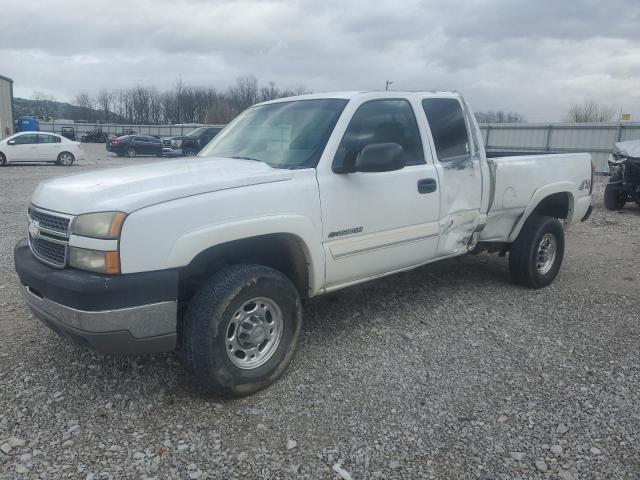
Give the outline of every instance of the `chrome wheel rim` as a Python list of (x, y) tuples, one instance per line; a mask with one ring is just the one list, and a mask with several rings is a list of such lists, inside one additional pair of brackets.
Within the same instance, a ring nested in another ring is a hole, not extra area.
[(73, 160), (71, 155), (67, 153), (62, 153), (59, 158), (60, 162), (62, 165), (67, 166), (71, 164)]
[(536, 257), (536, 267), (539, 274), (546, 275), (552, 268), (555, 261), (557, 249), (557, 242), (555, 236), (550, 233), (546, 233), (542, 238), (538, 246)]
[(135, 149), (132, 148), (127, 151), (127, 156), (130, 157), (134, 157), (136, 156), (136, 152)]
[(271, 358), (277, 349), (281, 340), (283, 331), (283, 316), (280, 308), (275, 301), (266, 297), (255, 297), (245, 302), (235, 311), (228, 324), (225, 333), (226, 351), (229, 358), (234, 365), (242, 369), (254, 369), (264, 364)]

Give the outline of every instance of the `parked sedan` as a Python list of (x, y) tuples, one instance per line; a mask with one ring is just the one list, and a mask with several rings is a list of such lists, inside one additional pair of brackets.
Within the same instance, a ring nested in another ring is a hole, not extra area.
[(0, 141), (0, 167), (10, 163), (30, 162), (53, 162), (63, 166), (69, 166), (73, 164), (75, 160), (79, 160), (84, 159), (84, 153), (80, 147), (79, 143), (56, 134), (43, 132), (21, 132), (8, 137)]
[(135, 157), (138, 155), (149, 155), (160, 156), (162, 152), (162, 142), (157, 138), (151, 136), (139, 135), (128, 135), (116, 138), (109, 141), (106, 146), (107, 151), (115, 153), (119, 156)]

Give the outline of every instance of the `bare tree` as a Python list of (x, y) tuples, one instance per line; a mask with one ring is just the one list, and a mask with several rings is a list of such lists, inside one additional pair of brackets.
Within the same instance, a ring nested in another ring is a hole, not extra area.
[(570, 122), (581, 123), (600, 123), (613, 121), (617, 109), (615, 105), (610, 105), (602, 104), (593, 99), (586, 99), (581, 103), (572, 103), (565, 119)]
[(33, 92), (32, 99), (36, 102), (35, 109), (35, 114), (41, 116), (51, 116), (55, 110), (55, 106), (52, 104), (56, 101), (54, 96), (50, 95), (40, 91)]
[(259, 91), (257, 79), (252, 75), (247, 75), (242, 77), (237, 78), (235, 86), (229, 88), (228, 95), (232, 104), (238, 113), (253, 105), (258, 102), (258, 97)]
[(112, 105), (114, 98), (114, 93), (105, 89), (101, 89), (96, 98), (96, 103), (98, 107), (102, 110), (102, 122), (108, 123), (112, 114), (111, 113)]
[(516, 112), (492, 111), (481, 111), (475, 113), (476, 118), (479, 123), (526, 123), (526, 119), (523, 115)]

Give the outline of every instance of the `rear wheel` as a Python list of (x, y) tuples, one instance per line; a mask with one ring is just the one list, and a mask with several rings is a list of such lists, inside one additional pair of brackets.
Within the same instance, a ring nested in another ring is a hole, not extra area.
[(266, 387), (280, 377), (295, 355), (302, 334), (302, 314), (300, 297), (295, 287), (287, 277), (278, 271), (264, 266), (249, 264), (229, 266), (215, 274), (203, 285), (190, 302), (184, 319), (180, 342), (181, 354), (185, 365), (205, 388), (234, 396), (248, 395)]
[(126, 156), (130, 158), (136, 157), (137, 153), (135, 148), (131, 147), (126, 150)]
[(7, 163), (6, 158), (4, 154), (0, 152), (0, 167), (5, 166)]
[(621, 210), (624, 206), (626, 202), (626, 199), (624, 194), (617, 185), (611, 184), (607, 184), (605, 188), (604, 199), (604, 205), (607, 210)]
[(57, 160), (57, 164), (61, 166), (70, 166), (74, 163), (75, 159), (73, 155), (69, 152), (62, 152), (58, 155)]
[(509, 256), (509, 264), (511, 276), (514, 283), (527, 287), (536, 289), (545, 287), (552, 283), (558, 273), (562, 263), (564, 252), (564, 233), (561, 223), (555, 218), (533, 214), (525, 223), (515, 242), (511, 246)]

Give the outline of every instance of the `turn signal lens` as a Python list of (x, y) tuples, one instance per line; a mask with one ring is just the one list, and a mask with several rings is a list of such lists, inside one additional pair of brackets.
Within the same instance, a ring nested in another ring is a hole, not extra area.
[(70, 248), (69, 262), (70, 266), (78, 269), (83, 270), (106, 274), (120, 274), (120, 263), (119, 252), (115, 251), (102, 251), (92, 250), (75, 247)]

